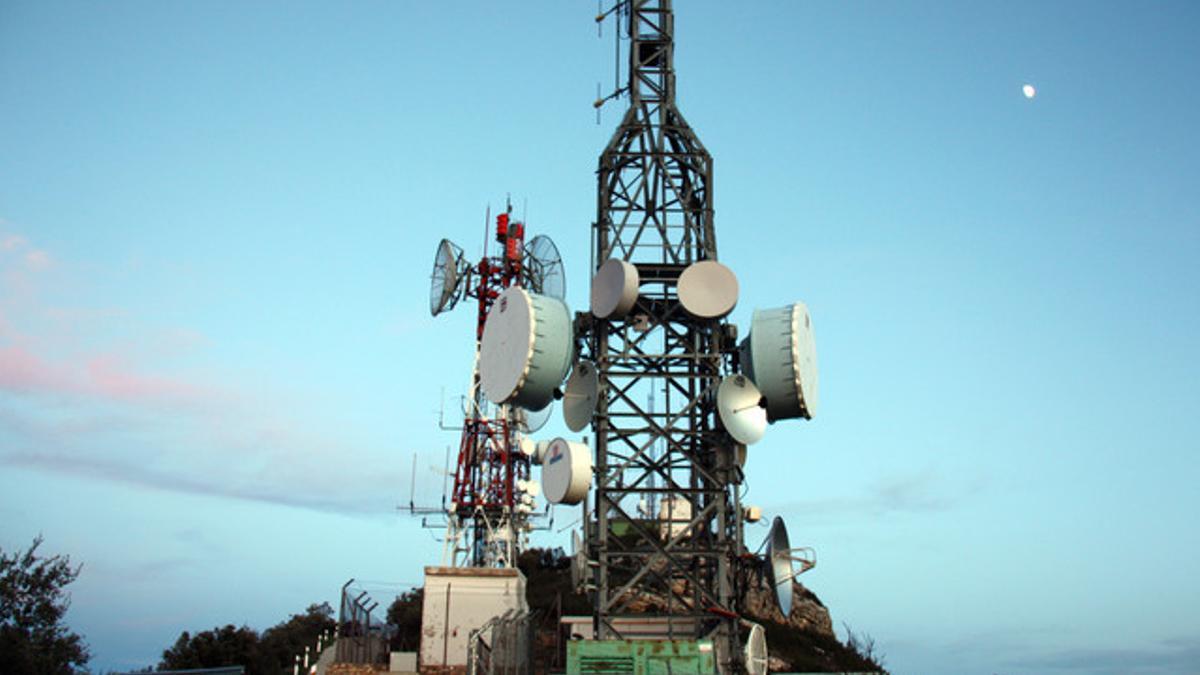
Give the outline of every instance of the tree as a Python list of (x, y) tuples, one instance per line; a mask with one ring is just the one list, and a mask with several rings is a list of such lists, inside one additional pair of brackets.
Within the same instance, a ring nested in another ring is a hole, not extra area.
[(306, 646), (315, 647), (317, 636), (336, 627), (332, 609), (328, 603), (310, 604), (304, 614), (297, 614), (264, 631), (262, 635), (247, 626), (238, 627), (228, 625), (194, 634), (184, 631), (172, 646), (164, 651), (159, 665), (159, 669), (188, 669), (240, 665), (245, 667), (247, 675), (277, 675), (282, 672), (291, 672), (295, 656), (303, 653)]
[(387, 623), (397, 628), (391, 639), (391, 649), (395, 651), (413, 651), (419, 649), (423, 603), (423, 588), (414, 588), (399, 595), (387, 610), (386, 619)]
[(82, 637), (69, 630), (62, 622), (70, 603), (70, 595), (63, 589), (78, 578), (82, 566), (72, 567), (68, 557), (56, 555), (48, 558), (38, 556), (37, 551), (43, 540), (39, 534), (25, 552), (6, 553), (0, 548), (0, 673), (55, 674), (77, 673), (89, 661), (90, 655)]
[[(263, 632), (261, 643), (262, 652), (273, 662), (289, 672), (295, 655), (303, 654), (305, 647), (315, 648), (318, 636), (327, 631), (332, 637), (337, 625), (332, 608), (327, 602), (318, 604), (310, 604), (304, 613), (292, 615), (289, 619)], [(320, 656), (315, 653), (311, 656), (314, 661)]]
[(258, 633), (245, 625), (239, 628), (232, 624), (191, 635), (186, 631), (181, 634), (173, 646), (163, 652), (162, 660), (159, 664), (160, 669), (180, 669), (203, 668), (238, 665), (245, 666), (248, 673), (255, 674), (271, 672), (261, 651)]

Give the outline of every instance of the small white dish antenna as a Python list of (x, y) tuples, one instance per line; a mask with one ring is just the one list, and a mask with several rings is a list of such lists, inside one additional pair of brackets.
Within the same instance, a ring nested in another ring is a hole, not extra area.
[(592, 281), (590, 307), (593, 315), (601, 319), (616, 319), (626, 316), (636, 303), (640, 281), (637, 269), (633, 264), (620, 259), (610, 258), (598, 270)]
[(462, 249), (446, 239), (442, 239), (437, 248), (431, 278), (430, 303), (431, 314), (435, 316), (452, 308), (457, 302), (459, 298), (458, 288), (466, 270), (465, 258)]
[(768, 671), (768, 654), (765, 631), (761, 625), (754, 623), (751, 627), (744, 650), (745, 664), (748, 675), (766, 675)]
[(536, 441), (531, 457), (534, 465), (541, 465), (547, 453), (549, 446), (552, 441), (546, 440)]
[(538, 411), (548, 406), (553, 399), (555, 390), (567, 375), (573, 348), (573, 329), (568, 307), (560, 300), (528, 292), (522, 288), (514, 286), (503, 291), (487, 315), (481, 342), (479, 358), (480, 385), (486, 397), (495, 404), (510, 403), (532, 411)]
[(566, 285), (565, 278), (565, 269), (557, 247), (547, 235), (537, 235), (525, 245), (525, 267), (529, 289), (539, 294), (563, 300), (565, 296)]
[(754, 311), (750, 334), (742, 344), (743, 360), (743, 371), (750, 377), (766, 399), (767, 417), (772, 422), (796, 417), (811, 419), (817, 410), (819, 397), (819, 383), (815, 345), (811, 320), (806, 306), (801, 302), (786, 307)]
[(688, 313), (698, 318), (711, 319), (726, 316), (736, 307), (738, 296), (738, 281), (731, 269), (712, 259), (694, 263), (686, 268), (679, 277), (677, 284), (677, 291), (680, 302)]
[(585, 585), (587, 578), (588, 561), (581, 537), (578, 531), (572, 531), (572, 538), (571, 543), (572, 553), (572, 557), (570, 570), (571, 574), (572, 587), (577, 590)]
[(793, 580), (795, 576), (787, 531), (783, 519), (777, 516), (773, 520), (771, 529), (768, 535), (767, 558), (768, 580), (772, 587), (777, 604), (785, 619), (790, 616), (793, 599)]
[(747, 445), (752, 445), (763, 438), (767, 425), (767, 412), (761, 405), (762, 395), (749, 378), (743, 375), (732, 375), (724, 378), (718, 388), (717, 403), (719, 416), (728, 433), (738, 442)]
[(564, 420), (568, 428), (575, 433), (583, 430), (592, 420), (599, 396), (599, 377), (594, 363), (582, 359), (576, 364), (566, 384), (563, 396), (562, 405)]
[(540, 410), (534, 411), (518, 408), (518, 414), (524, 433), (533, 433), (542, 429), (551, 417), (553, 408), (553, 401)]
[(548, 446), (542, 464), (542, 483), (546, 499), (554, 504), (577, 505), (584, 499), (590, 487), (592, 475), (592, 461), (591, 450), (586, 444), (555, 438)]

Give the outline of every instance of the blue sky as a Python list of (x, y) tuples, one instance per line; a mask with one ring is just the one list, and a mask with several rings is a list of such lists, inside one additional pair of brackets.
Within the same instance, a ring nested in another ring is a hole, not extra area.
[[(151, 665), (180, 632), (231, 622), (262, 628), (335, 594), (346, 578), (417, 584), (441, 546), (395, 505), (407, 500), (412, 455), (418, 454), (418, 498), (437, 500), (443, 451), (457, 437), (436, 427), (440, 395), (455, 396), (470, 373), (471, 311), (428, 317), (428, 266), (443, 235), (478, 256), (486, 210), (510, 194), (532, 232), (552, 235), (567, 262), (570, 305), (586, 307), (595, 163), (624, 103), (609, 103), (598, 126), (590, 102), (612, 79), (611, 25), (598, 40), (591, 3), (79, 3), (7, 1), (0, 11), (0, 544), (8, 551), (44, 533), (47, 549), (84, 563), (68, 620), (92, 645), (96, 670)], [(895, 673), (1174, 673), (1200, 669), (1200, 527), (1197, 335), (1200, 312), (1200, 144), (1196, 130), (1200, 11), (1191, 3), (694, 3), (677, 6), (678, 103), (714, 157), (719, 258), (739, 275), (742, 298), (731, 319), (745, 327), (753, 309), (804, 300), (814, 316), (822, 378), (822, 411), (812, 422), (776, 424), (751, 452), (748, 500), (788, 519), (794, 543), (815, 546), (820, 564), (803, 579), (843, 622), (874, 637)]]

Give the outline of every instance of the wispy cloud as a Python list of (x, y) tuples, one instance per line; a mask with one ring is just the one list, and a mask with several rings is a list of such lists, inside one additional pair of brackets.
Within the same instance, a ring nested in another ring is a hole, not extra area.
[(885, 477), (867, 486), (860, 494), (840, 497), (794, 501), (779, 505), (776, 510), (787, 511), (803, 511), (808, 517), (817, 516), (839, 517), (846, 516), (875, 516), (892, 513), (905, 514), (937, 513), (952, 509), (971, 495), (982, 489), (982, 483), (978, 482), (963, 486), (954, 486), (935, 470), (927, 469), (917, 472)]
[[(122, 331), (105, 330), (129, 323), (125, 312), (108, 308), (94, 309), (76, 301), (67, 310), (41, 300), (30, 265), (44, 273), (51, 259), (21, 234), (0, 233), (0, 270), (6, 290), (18, 283), (24, 293), (18, 301), (0, 296), (0, 465), (184, 493), (346, 513), (388, 513), (396, 502), (395, 486), (403, 483), (397, 472), (363, 459), (373, 455), (341, 435), (330, 439), (312, 419), (295, 419), (262, 392), (252, 393), (238, 383), (166, 372), (147, 363), (169, 363), (172, 357), (206, 349), (211, 341), (200, 332), (186, 327), (155, 326), (132, 335), (125, 329), (120, 348), (98, 336)], [(51, 349), (45, 344), (71, 344), (71, 349)]]
[(1093, 648), (1076, 648), (1051, 651), (1038, 655), (1014, 659), (1008, 662), (1011, 666), (1043, 672), (1050, 671), (1091, 673), (1103, 675), (1120, 673), (1134, 675), (1161, 675), (1200, 672), (1200, 636), (1165, 640), (1149, 646), (1125, 648), (1115, 647)]

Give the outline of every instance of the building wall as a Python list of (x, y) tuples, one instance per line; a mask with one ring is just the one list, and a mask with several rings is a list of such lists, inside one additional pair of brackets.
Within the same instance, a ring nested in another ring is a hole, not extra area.
[(426, 567), (422, 620), (422, 630), (420, 652), (420, 672), (429, 674), (465, 672), (470, 633), (491, 619), (511, 610), (528, 611), (525, 595), (525, 577), (516, 569)]

